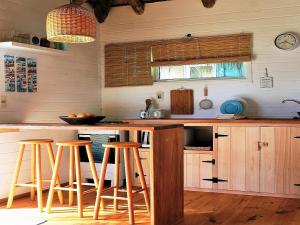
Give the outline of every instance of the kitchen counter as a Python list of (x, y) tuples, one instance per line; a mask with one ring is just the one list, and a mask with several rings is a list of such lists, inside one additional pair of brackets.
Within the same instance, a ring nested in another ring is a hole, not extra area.
[(150, 188), (151, 210), (151, 225), (169, 225), (176, 224), (183, 220), (184, 211), (183, 190), (184, 192), (183, 163), (183, 151), (184, 147), (183, 140), (183, 125), (179, 124), (148, 124), (128, 124), (124, 123), (116, 124), (108, 124), (104, 123), (93, 125), (83, 125), (77, 126), (65, 124), (53, 123), (11, 123), (1, 124), (0, 122), (0, 133), (11, 132), (17, 132), (20, 130), (101, 130), (125, 130), (137, 132), (137, 131), (146, 130), (150, 132)]
[(181, 127), (183, 125), (171, 123), (173, 124), (160, 124), (150, 123), (149, 125), (148, 121), (146, 124), (142, 124), (120, 123), (121, 124), (115, 123), (116, 124), (108, 123), (101, 123), (93, 125), (71, 125), (63, 123), (9, 123), (1, 124), (0, 122), (0, 130), (4, 132), (6, 128), (7, 129), (9, 130), (18, 129), (26, 129), (33, 130), (40, 129), (63, 130), (119, 130), (126, 130), (130, 131), (143, 130), (151, 131), (176, 128)]
[(232, 120), (228, 120), (211, 118), (205, 119), (207, 118), (172, 118), (168, 119), (125, 119), (122, 121), (128, 122), (134, 124), (160, 123), (161, 124), (191, 124), (196, 123), (194, 124), (213, 125), (221, 124), (224, 125), (256, 125), (277, 126), (286, 126), (284, 125), (293, 126), (300, 126), (300, 119), (291, 119), (263, 118), (251, 119), (253, 118), (248, 119)]

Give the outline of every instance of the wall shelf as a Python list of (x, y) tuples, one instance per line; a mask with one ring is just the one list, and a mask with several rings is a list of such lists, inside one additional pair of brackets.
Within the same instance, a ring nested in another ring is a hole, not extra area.
[(28, 44), (16, 42), (0, 42), (0, 49), (9, 49), (25, 51), (37, 52), (41, 53), (50, 54), (67, 55), (67, 51), (60, 50), (56, 49), (48, 48), (35, 45)]

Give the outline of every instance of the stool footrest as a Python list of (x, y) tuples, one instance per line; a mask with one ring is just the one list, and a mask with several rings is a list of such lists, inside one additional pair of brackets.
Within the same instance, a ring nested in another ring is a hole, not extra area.
[(128, 201), (128, 198), (126, 197), (116, 197), (112, 196), (102, 195), (101, 198), (106, 199), (115, 199), (124, 201)]
[(37, 185), (36, 184), (28, 183), (19, 183), (14, 185), (17, 187), (37, 187)]
[[(93, 183), (81, 183), (82, 186), (90, 186), (94, 187), (97, 186)], [(73, 184), (77, 185), (79, 183), (77, 182), (73, 182)]]
[(55, 187), (54, 190), (58, 190), (67, 191), (77, 191), (77, 189), (76, 188), (64, 187)]

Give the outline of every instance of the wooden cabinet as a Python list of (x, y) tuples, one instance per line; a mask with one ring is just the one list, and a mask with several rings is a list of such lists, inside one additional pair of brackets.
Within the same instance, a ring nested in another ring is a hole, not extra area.
[(291, 167), (289, 189), (290, 194), (296, 194), (300, 195), (300, 128), (292, 128), (291, 131), (291, 158), (290, 156), (291, 162)]
[(212, 188), (212, 183), (213, 182), (209, 181), (203, 179), (212, 179), (212, 168), (213, 156), (210, 154), (202, 154), (195, 151), (187, 151), (184, 155), (184, 186), (188, 188)]
[(289, 194), (289, 191), (290, 158), (290, 142), (291, 138), (290, 132), (290, 128), (286, 127), (219, 127), (218, 130), (218, 178), (221, 179), (227, 180), (228, 182), (218, 184), (218, 189), (242, 191)]
[[(273, 194), (285, 194), (300, 195), (300, 128), (293, 127), (257, 126), (219, 126), (214, 129), (215, 133), (214, 152), (201, 152), (188, 150), (184, 151), (184, 186), (187, 188), (202, 188), (209, 189), (216, 188), (222, 190), (249, 192), (257, 192)], [(149, 150), (140, 149), (140, 154), (147, 184), (149, 185)], [(204, 180), (205, 179), (219, 179), (218, 183), (214, 186), (212, 181)], [(139, 186), (139, 179), (135, 176), (134, 181), (135, 185)], [(211, 162), (215, 159), (215, 165)], [(136, 173), (136, 166), (134, 165), (134, 169)]]
[[(149, 164), (150, 160), (150, 156), (149, 149), (140, 149), (139, 152), (142, 165), (144, 174), (145, 175), (145, 179), (147, 186), (150, 186), (150, 166)], [(140, 181), (138, 174), (138, 170), (136, 165), (134, 160), (133, 162), (132, 160), (134, 171), (134, 186), (141, 186)]]
[(218, 130), (218, 166), (218, 178), (221, 180), (225, 180), (225, 182), (218, 182), (218, 189), (245, 191), (245, 186), (246, 166), (245, 168), (246, 160), (246, 127), (219, 127)]
[(260, 168), (260, 192), (272, 193), (289, 194), (289, 184), (290, 162), (290, 145), (291, 141), (290, 128), (286, 127), (261, 127), (260, 152), (261, 161)]
[[(184, 186), (190, 188), (212, 188), (212, 182), (204, 180), (202, 179), (212, 179), (213, 175), (212, 176), (213, 158), (212, 154), (203, 154), (196, 151), (186, 151), (184, 154)], [(150, 173), (149, 160), (150, 155), (148, 149), (140, 149), (139, 152), (142, 165), (145, 177), (146, 183), (149, 187), (150, 183), (149, 177), (150, 177), (149, 171)], [(140, 180), (137, 173), (137, 168), (135, 164), (133, 164), (134, 182), (133, 180), (135, 186), (140, 186)]]

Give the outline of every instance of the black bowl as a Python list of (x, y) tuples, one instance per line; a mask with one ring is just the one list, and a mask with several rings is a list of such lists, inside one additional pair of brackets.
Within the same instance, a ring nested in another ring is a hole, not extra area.
[(105, 118), (105, 116), (99, 116), (84, 118), (73, 118), (65, 116), (60, 116), (59, 118), (71, 125), (90, 125), (95, 124), (99, 122)]

